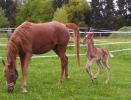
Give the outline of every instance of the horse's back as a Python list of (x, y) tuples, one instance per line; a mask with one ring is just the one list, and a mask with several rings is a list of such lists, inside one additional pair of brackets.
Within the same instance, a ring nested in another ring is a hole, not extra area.
[(23, 48), (25, 48), (24, 52), (27, 48), (28, 50), (29, 51), (33, 53), (39, 54), (44, 53), (52, 49), (57, 45), (65, 45), (65, 47), (68, 43), (69, 39), (69, 34), (68, 30), (64, 24), (57, 22), (40, 23), (37, 24), (28, 22), (25, 22), (23, 23), (19, 26), (18, 27), (15, 32), (15, 36), (17, 36), (21, 39), (22, 43), (21, 44)]

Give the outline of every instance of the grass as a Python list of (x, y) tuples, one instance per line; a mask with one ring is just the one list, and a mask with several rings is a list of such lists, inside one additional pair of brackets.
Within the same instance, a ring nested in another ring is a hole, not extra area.
[[(5, 81), (3, 75), (3, 66), (1, 62), (0, 63), (0, 99), (5, 100), (130, 100), (131, 98), (131, 94), (130, 96), (131, 90), (131, 78), (130, 80), (131, 74), (131, 68), (130, 64), (131, 58), (131, 51), (125, 51), (121, 52), (117, 52), (112, 54), (116, 57), (110, 59), (111, 69), (111, 79), (109, 83), (110, 84), (104, 84), (106, 76), (106, 71), (104, 67), (101, 77), (99, 77), (93, 84), (90, 79), (88, 75), (85, 71), (84, 67), (86, 63), (86, 56), (81, 56), (81, 65), (79, 69), (76, 65), (75, 57), (69, 57), (69, 73), (71, 77), (71, 79), (69, 80), (65, 80), (63, 84), (59, 85), (57, 84), (60, 76), (60, 65), (59, 58), (44, 58), (32, 59), (29, 66), (28, 70), (27, 85), (28, 93), (24, 95), (21, 92), (21, 70), (20, 65), (18, 60), (17, 62), (19, 66), (19, 77), (15, 86), (14, 92), (12, 94), (8, 94), (5, 88)], [(115, 45), (111, 45), (101, 46), (110, 50), (113, 50), (125, 48), (130, 48), (131, 44), (119, 44)], [(5, 47), (0, 47), (0, 56), (5, 56)], [(68, 53), (74, 53), (74, 48), (70, 47), (68, 49)], [(85, 53), (86, 51), (85, 47), (81, 47), (81, 53)], [(48, 53), (45, 55), (50, 55), (54, 54), (52, 51)], [(117, 40), (111, 39), (113, 40), (109, 39), (110, 43)], [(96, 65), (94, 65), (94, 70), (92, 71), (96, 72)], [(108, 38), (104, 40), (108, 41)], [(118, 39), (119, 41), (122, 39)]]

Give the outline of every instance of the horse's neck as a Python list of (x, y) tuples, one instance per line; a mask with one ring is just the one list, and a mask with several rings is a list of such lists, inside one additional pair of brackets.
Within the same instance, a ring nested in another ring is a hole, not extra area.
[(95, 56), (96, 48), (94, 44), (93, 39), (91, 43), (88, 43), (88, 55), (90, 59), (90, 56)]
[(17, 51), (17, 49), (14, 44), (10, 43), (9, 42), (7, 53), (7, 60), (9, 64), (11, 64), (15, 65), (16, 61)]

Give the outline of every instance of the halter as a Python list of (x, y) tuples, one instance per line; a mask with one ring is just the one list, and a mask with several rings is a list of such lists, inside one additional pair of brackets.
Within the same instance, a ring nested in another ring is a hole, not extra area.
[(9, 87), (15, 86), (14, 85), (14, 83), (12, 82), (6, 85)]

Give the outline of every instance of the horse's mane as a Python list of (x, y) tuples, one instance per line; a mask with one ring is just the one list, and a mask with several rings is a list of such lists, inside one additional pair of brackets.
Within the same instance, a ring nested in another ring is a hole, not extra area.
[(16, 44), (11, 41), (10, 40), (8, 47), (7, 54), (7, 58), (8, 62), (14, 61), (16, 58), (16, 56), (18, 52), (16, 45)]
[(26, 50), (30, 47), (24, 46), (24, 45), (29, 43), (30, 41), (29, 37), (28, 39), (29, 35), (30, 34), (27, 34), (30, 30), (31, 23), (29, 22), (25, 22), (23, 23), (19, 26), (18, 26), (14, 32), (9, 40), (7, 54), (7, 60), (11, 61), (16, 59), (17, 54), (18, 54), (21, 49), (23, 50), (27, 49)]

